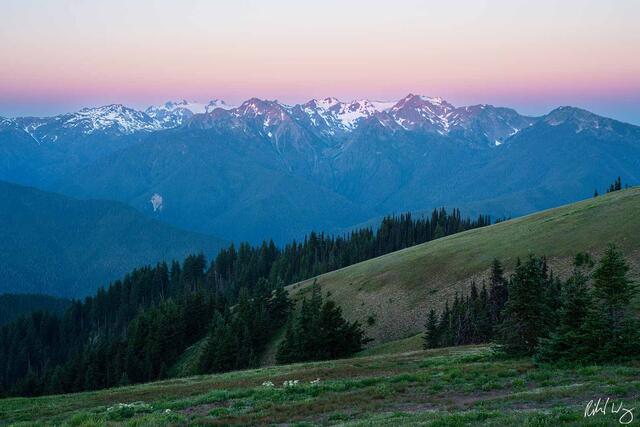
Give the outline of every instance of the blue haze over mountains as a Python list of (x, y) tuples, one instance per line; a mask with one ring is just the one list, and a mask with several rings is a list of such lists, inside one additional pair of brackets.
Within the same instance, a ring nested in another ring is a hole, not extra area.
[[(102, 199), (120, 201), (151, 217), (183, 229), (232, 241), (272, 239), (279, 243), (300, 237), (312, 230), (336, 231), (391, 213), (428, 210), (438, 206), (459, 207), (468, 214), (487, 213), (496, 216), (516, 216), (589, 197), (597, 187), (600, 191), (619, 174), (628, 184), (640, 183), (640, 127), (604, 118), (578, 108), (561, 107), (540, 118), (524, 116), (511, 109), (484, 105), (457, 108), (440, 98), (410, 95), (396, 102), (344, 101), (328, 98), (292, 106), (253, 98), (236, 107), (215, 100), (208, 104), (175, 102), (141, 112), (116, 104), (54, 117), (0, 119), (0, 179), (82, 199)], [(162, 209), (155, 209), (150, 201), (154, 193), (162, 197)]]

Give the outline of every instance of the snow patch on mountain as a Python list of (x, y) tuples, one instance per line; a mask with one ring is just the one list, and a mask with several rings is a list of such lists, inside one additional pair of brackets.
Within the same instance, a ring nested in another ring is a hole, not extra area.
[(95, 108), (85, 108), (75, 113), (63, 116), (60, 116), (61, 126), (67, 129), (71, 128), (75, 129), (79, 129), (86, 134), (90, 134), (104, 130), (112, 130), (124, 134), (129, 134), (140, 131), (156, 131), (162, 129), (162, 125), (143, 112), (132, 109), (119, 104), (114, 104)]
[(154, 193), (151, 198), (150, 201), (151, 205), (152, 203), (153, 212), (162, 211), (163, 207), (163, 198), (160, 194), (156, 193)]
[(207, 103), (203, 103), (195, 101), (189, 101), (185, 100), (177, 101), (169, 101), (160, 106), (151, 106), (144, 112), (155, 114), (162, 111), (167, 112), (174, 112), (180, 110), (187, 110), (194, 114), (199, 114), (208, 113), (217, 108), (221, 108), (227, 110), (235, 108), (235, 106), (225, 103), (225, 101), (217, 99), (213, 99)]
[(390, 109), (389, 113), (400, 126), (407, 130), (412, 130), (421, 129), (434, 131), (443, 135), (448, 133), (453, 123), (455, 107), (439, 97), (432, 97), (409, 94)]
[[(330, 127), (335, 126), (344, 131), (353, 130), (360, 119), (367, 118), (390, 109), (396, 104), (396, 101), (370, 101), (365, 99), (346, 102), (342, 102), (335, 98), (330, 97), (322, 99), (314, 99), (301, 106), (314, 125), (318, 125), (317, 116), (323, 119), (323, 124)], [(330, 129), (330, 133), (335, 133), (335, 129)]]
[(236, 107), (226, 103), (222, 100), (214, 99), (206, 103), (202, 103), (195, 101), (188, 101), (183, 99), (179, 101), (169, 101), (160, 106), (152, 106), (146, 109), (145, 113), (154, 119), (160, 122), (163, 128), (170, 128), (177, 127), (181, 125), (196, 114), (207, 114), (217, 109), (230, 110)]
[(614, 120), (602, 117), (585, 110), (573, 107), (559, 107), (548, 114), (544, 119), (545, 122), (551, 126), (557, 126), (567, 124), (575, 127), (575, 132), (579, 133), (585, 130), (599, 131), (600, 129), (604, 129), (608, 131), (613, 131), (613, 126)]

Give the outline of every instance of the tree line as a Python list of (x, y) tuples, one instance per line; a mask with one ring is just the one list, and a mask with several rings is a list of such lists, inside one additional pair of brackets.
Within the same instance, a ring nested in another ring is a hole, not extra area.
[[(606, 194), (622, 190), (624, 188), (623, 187), (620, 175), (618, 178), (612, 182), (606, 190)], [(594, 197), (598, 197), (599, 193), (597, 189), (595, 190), (594, 191)], [(624, 187), (626, 189), (630, 188), (628, 184), (625, 184)]]
[[(271, 241), (255, 246), (243, 243), (237, 249), (232, 244), (208, 264), (203, 255), (189, 255), (181, 263), (176, 261), (138, 268), (82, 301), (74, 299), (62, 313), (38, 311), (0, 327), (0, 395), (32, 395), (90, 390), (166, 378), (182, 353), (190, 346), (204, 339), (203, 349), (197, 368), (199, 372), (217, 372), (254, 366), (275, 331), (287, 324), (335, 331), (337, 337), (350, 327), (354, 337), (358, 337), (358, 328), (344, 323), (338, 308), (330, 301), (323, 303), (320, 312), (329, 323), (319, 325), (316, 302), (303, 303), (304, 312), (312, 312), (313, 324), (291, 318), (291, 304), (283, 286), (322, 273), (443, 236), (490, 224), (490, 218), (482, 215), (474, 220), (462, 217), (456, 208), (450, 214), (443, 209), (433, 210), (431, 217), (414, 219), (408, 214), (384, 218), (379, 229), (363, 228), (341, 236), (312, 233), (301, 242), (292, 242), (280, 249)], [(300, 353), (290, 353), (300, 361), (310, 356)]]
[(561, 281), (550, 272), (545, 258), (531, 256), (522, 263), (519, 259), (509, 280), (504, 277), (504, 271), (499, 261), (493, 261), (488, 288), (484, 283), (480, 291), (473, 282), (468, 295), (456, 295), (451, 305), (447, 302), (439, 316), (433, 309), (428, 313), (424, 338), (424, 348), (494, 342), (503, 353), (515, 356), (533, 356), (537, 363), (577, 362), (582, 363), (606, 363), (636, 359), (640, 353), (640, 323), (631, 303), (637, 295), (637, 288), (628, 277), (629, 267), (622, 253), (614, 246), (609, 246), (594, 270), (594, 263), (589, 254), (581, 253), (575, 256), (573, 273), (567, 280)]
[(358, 229), (341, 236), (336, 236), (312, 232), (300, 242), (294, 240), (280, 249), (271, 241), (254, 247), (245, 243), (236, 248), (233, 244), (219, 253), (213, 264), (214, 268), (211, 279), (216, 287), (224, 290), (228, 296), (237, 295), (238, 289), (251, 286), (260, 278), (265, 278), (272, 284), (280, 280), (287, 284), (295, 283), (331, 271), (395, 251), (459, 232), (492, 224), (488, 215), (480, 215), (475, 219), (463, 218), (458, 208), (448, 212), (443, 208), (433, 210), (430, 216), (414, 218), (410, 213), (385, 217), (375, 231), (369, 227)]

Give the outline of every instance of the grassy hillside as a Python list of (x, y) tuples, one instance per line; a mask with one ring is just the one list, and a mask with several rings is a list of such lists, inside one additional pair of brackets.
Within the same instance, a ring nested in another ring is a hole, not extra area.
[[(583, 418), (585, 404), (592, 399), (607, 396), (628, 408), (640, 407), (640, 366), (587, 367), (566, 369), (556, 368), (534, 368), (529, 359), (504, 360), (494, 357), (488, 347), (473, 346), (425, 351), (417, 351), (257, 369), (218, 375), (194, 377), (78, 394), (31, 398), (15, 398), (0, 400), (0, 425), (23, 422), (29, 426), (48, 425), (72, 426), (85, 425), (216, 425), (315, 424), (355, 426), (413, 424), (445, 426), (598, 425), (618, 425), (619, 414), (599, 414), (588, 419)], [(284, 387), (283, 381), (299, 380), (296, 386)], [(262, 384), (272, 381), (272, 388)]]
[[(640, 188), (633, 188), (523, 217), (483, 228), (460, 233), (360, 263), (346, 268), (322, 275), (317, 278), (324, 291), (331, 293), (331, 298), (340, 304), (347, 318), (360, 321), (365, 327), (369, 336), (375, 339), (374, 345), (412, 336), (422, 331), (428, 308), (439, 308), (447, 298), (451, 299), (455, 292), (467, 288), (472, 278), (480, 283), (487, 276), (491, 260), (495, 257), (504, 262), (508, 270), (512, 269), (518, 257), (525, 257), (529, 254), (546, 255), (555, 273), (563, 275), (568, 272), (574, 255), (582, 250), (598, 257), (609, 242), (614, 243), (622, 249), (634, 267), (632, 273), (637, 278), (640, 255), (640, 192)], [(306, 293), (313, 279), (289, 287), (290, 291), (298, 298)]]
[(79, 200), (56, 194), (0, 181), (0, 292), (38, 293), (68, 297), (81, 297), (93, 293), (100, 286), (122, 276), (134, 268), (164, 260), (182, 259), (188, 254), (202, 252), (209, 255), (215, 255), (225, 242), (215, 238), (178, 229), (146, 216), (134, 209), (121, 203), (101, 200)]

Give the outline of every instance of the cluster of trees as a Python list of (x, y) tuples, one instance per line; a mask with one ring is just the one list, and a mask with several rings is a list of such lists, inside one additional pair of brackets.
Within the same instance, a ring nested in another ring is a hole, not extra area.
[(20, 395), (81, 391), (161, 378), (183, 350), (203, 336), (215, 311), (223, 310), (228, 303), (223, 296), (205, 287), (194, 291), (194, 282), (206, 283), (203, 256), (189, 256), (182, 265), (175, 263), (171, 269), (164, 263), (135, 270), (106, 289), (100, 289), (97, 294), (82, 301), (73, 301), (62, 316), (44, 312), (36, 312), (0, 328), (0, 394)]
[[(623, 186), (622, 185), (621, 178), (620, 176), (613, 182), (612, 182), (606, 191), (606, 193), (609, 193), (622, 190)], [(599, 195), (597, 188), (594, 192), (594, 197), (598, 197)], [(624, 189), (629, 188), (629, 184), (625, 184)]]
[[(629, 267), (622, 253), (614, 247), (610, 247), (593, 273), (589, 275), (577, 268), (573, 275), (566, 283), (562, 290), (560, 308), (557, 313), (557, 325), (545, 336), (540, 338), (540, 343), (536, 353), (536, 359), (541, 362), (562, 361), (583, 361), (599, 363), (637, 359), (640, 355), (640, 323), (637, 312), (633, 309), (632, 302), (637, 297), (638, 289), (628, 277)], [(592, 285), (588, 286), (590, 280)]]
[(620, 251), (611, 245), (595, 268), (590, 256), (583, 253), (576, 255), (573, 274), (564, 282), (553, 276), (544, 258), (530, 257), (523, 262), (518, 261), (515, 271), (508, 281), (504, 279), (502, 268), (498, 261), (494, 261), (488, 290), (483, 286), (479, 293), (473, 284), (469, 296), (455, 298), (450, 309), (448, 302), (440, 317), (431, 309), (426, 323), (425, 348), (488, 342), (495, 342), (506, 354), (519, 356), (530, 355), (538, 362), (583, 362), (602, 363), (637, 358), (640, 353), (640, 324), (631, 304), (638, 290), (628, 277), (629, 267)]
[[(293, 242), (279, 249), (272, 241), (253, 246), (242, 244), (236, 249), (234, 245), (222, 251), (209, 265), (203, 255), (190, 255), (182, 262), (162, 263), (137, 269), (83, 301), (72, 301), (62, 313), (36, 312), (0, 327), (0, 395), (30, 395), (88, 390), (164, 378), (186, 348), (205, 338), (204, 350), (197, 367), (202, 372), (215, 372), (253, 366), (273, 333), (287, 322), (291, 308), (284, 285), (439, 237), (490, 224), (490, 218), (482, 215), (475, 220), (463, 219), (458, 209), (449, 213), (439, 208), (428, 218), (413, 219), (409, 214), (385, 218), (377, 231), (365, 228), (340, 237), (312, 233), (300, 243)], [(320, 311), (326, 321), (334, 321), (339, 336), (348, 329), (356, 342), (365, 342), (355, 325), (340, 324), (341, 314), (332, 302), (325, 302)], [(329, 351), (316, 357), (335, 357)], [(317, 323), (311, 326), (304, 321), (304, 327), (317, 328)], [(296, 358), (311, 357), (297, 353)], [(302, 323), (292, 319), (291, 325)]]
[(482, 343), (490, 342), (494, 338), (497, 327), (502, 321), (502, 313), (508, 297), (507, 281), (504, 277), (504, 270), (502, 264), (495, 259), (492, 263), (488, 289), (484, 282), (479, 292), (475, 282), (471, 283), (470, 292), (467, 296), (456, 293), (451, 306), (447, 300), (443, 311), (438, 315), (434, 309), (430, 310), (427, 319), (424, 340), (424, 348), (433, 348)]
[(260, 279), (256, 287), (252, 290), (242, 289), (237, 303), (232, 310), (227, 309), (215, 313), (206, 340), (204, 349), (200, 356), (198, 363), (198, 369), (200, 373), (220, 372), (244, 368), (257, 365), (260, 356), (269, 340), (277, 330), (281, 328), (288, 319), (292, 306), (287, 293), (281, 285), (274, 290), (265, 279)]
[(278, 363), (288, 363), (346, 357), (362, 350), (364, 345), (371, 340), (366, 337), (359, 322), (348, 322), (343, 318), (341, 309), (331, 300), (323, 301), (320, 286), (314, 280), (310, 299), (303, 299), (299, 313), (291, 317), (287, 325), (285, 336), (278, 349), (276, 359)]
[[(257, 355), (271, 333), (286, 322), (289, 308), (288, 296), (281, 282), (273, 286), (262, 278), (254, 287), (240, 290), (238, 298), (227, 299), (224, 292), (215, 288), (211, 268), (207, 269), (203, 255), (188, 256), (181, 265), (175, 261), (170, 269), (166, 263), (135, 270), (106, 289), (100, 289), (96, 296), (73, 302), (63, 315), (36, 312), (0, 328), (0, 394), (25, 395), (81, 391), (164, 378), (185, 349), (209, 334), (219, 333), (219, 328), (212, 331), (209, 324), (218, 325), (220, 317), (234, 327), (234, 338), (249, 341), (235, 351), (239, 354)], [(202, 371), (223, 370), (249, 366), (256, 361), (254, 356), (232, 366), (202, 363)]]

